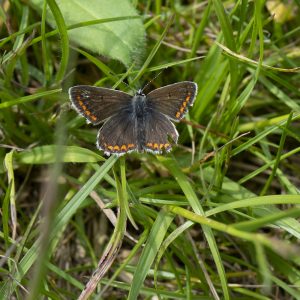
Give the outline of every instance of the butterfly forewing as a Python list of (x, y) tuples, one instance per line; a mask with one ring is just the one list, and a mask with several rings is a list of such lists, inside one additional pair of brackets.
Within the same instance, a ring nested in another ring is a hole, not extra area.
[(136, 120), (133, 115), (133, 111), (129, 107), (121, 111), (117, 114), (108, 119), (101, 128), (98, 133), (97, 140), (97, 147), (102, 150), (108, 155), (112, 154), (116, 154), (120, 155), (138, 149), (137, 132)]
[(97, 124), (103, 121), (127, 107), (131, 102), (132, 96), (123, 92), (115, 90), (104, 88), (95, 87), (91, 86), (80, 85), (69, 88), (69, 95), (72, 103), (76, 110), (90, 122), (94, 124)]
[(184, 81), (159, 88), (151, 92), (147, 96), (147, 105), (160, 112), (166, 115), (170, 118), (174, 120), (180, 120), (185, 115), (188, 110), (188, 107), (193, 105), (193, 103), (197, 94), (197, 84), (193, 82), (188, 81)]
[(177, 143), (178, 138), (178, 134), (176, 129), (174, 125), (165, 115), (161, 113), (156, 111), (152, 111), (147, 117), (145, 121), (145, 132), (144, 145), (142, 145), (142, 148), (147, 151), (156, 153), (160, 154), (165, 151), (168, 152), (172, 149), (171, 141)]

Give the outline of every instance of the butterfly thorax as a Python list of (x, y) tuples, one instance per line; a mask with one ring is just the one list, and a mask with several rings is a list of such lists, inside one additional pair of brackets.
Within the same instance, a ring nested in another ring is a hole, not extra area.
[(132, 99), (132, 103), (133, 109), (134, 114), (137, 118), (142, 119), (144, 114), (145, 114), (146, 106), (146, 96), (144, 95), (140, 95), (136, 94)]

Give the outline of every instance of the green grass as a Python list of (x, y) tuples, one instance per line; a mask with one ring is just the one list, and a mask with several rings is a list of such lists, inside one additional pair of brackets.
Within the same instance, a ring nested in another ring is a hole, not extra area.
[[(0, 154), (3, 162), (0, 166), (1, 221), (0, 238), (0, 299), (88, 299), (147, 299), (157, 296), (161, 299), (300, 299), (299, 221), (300, 187), (299, 135), (300, 101), (299, 1), (278, 2), (276, 8), (271, 8), (271, 1), (139, 1), (123, 2), (118, 9), (107, 0), (99, 0), (100, 10), (92, 2), (82, 9), (75, 0), (66, 1), (64, 7), (54, 1), (33, 0), (28, 2), (11, 1), (0, 7), (0, 52), (1, 58), (0, 81)], [(72, 85), (85, 84), (116, 88), (128, 92), (144, 86), (162, 71), (144, 91), (185, 80), (198, 82), (198, 96), (189, 114), (177, 127), (180, 134), (179, 142), (170, 154), (158, 156), (147, 153), (131, 153), (122, 157), (105, 157), (95, 146), (97, 128), (87, 124), (70, 106), (67, 91)]]

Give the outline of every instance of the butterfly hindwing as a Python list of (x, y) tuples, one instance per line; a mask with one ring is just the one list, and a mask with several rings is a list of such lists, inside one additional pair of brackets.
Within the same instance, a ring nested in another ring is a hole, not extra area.
[(108, 155), (112, 154), (116, 154), (121, 155), (127, 152), (133, 151), (138, 149), (137, 133), (136, 120), (134, 117), (132, 109), (131, 110), (129, 106), (127, 109), (121, 111), (117, 114), (113, 116), (106, 121), (101, 128), (98, 133), (97, 140), (97, 148), (104, 151)]
[(169, 152), (172, 148), (171, 144), (171, 140), (176, 143), (178, 139), (178, 134), (176, 129), (173, 123), (163, 114), (159, 112), (151, 110), (148, 115), (145, 121), (145, 132), (144, 145), (142, 145), (143, 150), (157, 154), (160, 154), (164, 152)]
[(95, 125), (105, 120), (123, 109), (128, 106), (132, 98), (130, 95), (123, 92), (106, 88), (93, 87), (93, 86), (80, 85), (69, 88), (69, 93), (70, 99), (75, 109), (90, 122)]
[(154, 90), (147, 95), (147, 105), (160, 112), (166, 115), (170, 118), (174, 120), (180, 120), (185, 114), (188, 110), (188, 107), (193, 105), (193, 103), (197, 94), (197, 84), (189, 81), (181, 82), (165, 86)]

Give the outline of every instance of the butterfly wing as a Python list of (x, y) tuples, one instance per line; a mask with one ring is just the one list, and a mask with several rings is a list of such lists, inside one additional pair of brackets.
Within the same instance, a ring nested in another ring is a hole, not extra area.
[(138, 149), (137, 131), (136, 120), (135, 116), (133, 113), (132, 106), (130, 105), (125, 109), (114, 115), (105, 122), (101, 128), (98, 133), (97, 140), (97, 148), (104, 151), (106, 155), (114, 154), (121, 155)]
[(117, 113), (129, 104), (132, 98), (129, 94), (119, 91), (111, 89), (82, 85), (77, 86), (69, 88), (69, 96), (73, 106), (78, 112), (90, 122), (95, 125), (98, 124), (108, 118)]
[(157, 111), (153, 110), (147, 114), (147, 117), (145, 120), (145, 133), (144, 144), (142, 147), (145, 151), (152, 152), (156, 154), (160, 154), (164, 151), (169, 152), (172, 147), (169, 138), (171, 138), (176, 144), (178, 139), (178, 134), (176, 129), (173, 123), (163, 114)]
[(189, 81), (181, 82), (165, 86), (161, 88), (156, 89), (147, 95), (147, 105), (152, 108), (164, 114), (170, 118), (174, 120), (178, 120), (182, 119), (185, 114), (188, 110), (188, 107), (193, 105), (193, 103), (197, 94), (197, 84)]

